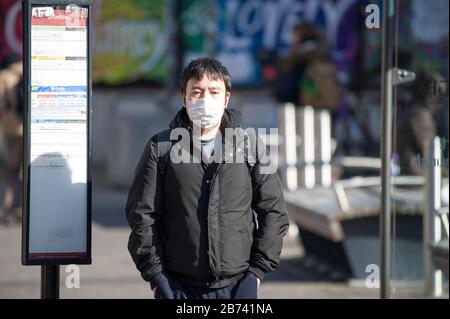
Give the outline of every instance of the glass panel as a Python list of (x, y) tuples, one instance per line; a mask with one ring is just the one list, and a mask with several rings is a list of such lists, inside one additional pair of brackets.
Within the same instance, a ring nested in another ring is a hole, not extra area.
[[(448, 296), (448, 277), (443, 273), (439, 276), (434, 272), (440, 267), (446, 267), (442, 261), (446, 254), (448, 274), (448, 237), (441, 225), (448, 222), (448, 95), (447, 91), (448, 75), (448, 11), (449, 2), (445, 0), (424, 1), (420, 0), (396, 0), (396, 13), (394, 66), (411, 71), (417, 75), (413, 82), (398, 85), (394, 91), (394, 114), (392, 168), (393, 182), (392, 186), (393, 232), (392, 251), (392, 294), (393, 298), (435, 297)], [(439, 220), (437, 216), (441, 207), (447, 207), (447, 212)], [(441, 146), (435, 141), (436, 136), (440, 138)], [(440, 192), (447, 194), (441, 198)], [(436, 152), (431, 154), (435, 147)]]

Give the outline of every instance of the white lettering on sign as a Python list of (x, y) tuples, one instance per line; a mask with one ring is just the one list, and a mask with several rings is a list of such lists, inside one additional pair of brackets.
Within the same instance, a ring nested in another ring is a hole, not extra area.
[[(245, 1), (241, 3), (237, 1), (225, 1), (225, 12), (227, 12), (226, 22), (228, 31), (233, 31), (229, 29), (233, 27), (239, 36), (234, 35), (232, 39), (226, 39), (225, 43), (230, 44), (235, 48), (240, 45), (240, 47), (247, 47), (251, 43), (240, 39), (252, 36), (261, 31), (262, 33), (264, 47), (269, 48), (273, 48), (277, 46), (277, 41), (281, 41), (285, 46), (290, 43), (293, 25), (303, 20), (311, 21), (315, 19), (320, 13), (324, 13), (325, 23), (325, 29), (328, 42), (332, 45), (336, 44), (337, 36), (339, 28), (344, 16), (348, 10), (357, 0), (326, 1), (320, 0), (306, 0), (302, 2), (291, 0), (272, 1), (256, 0), (251, 1)], [(227, 32), (227, 37), (233, 36), (234, 32)], [(280, 35), (280, 39), (277, 38), (278, 34), (277, 30), (281, 30)]]

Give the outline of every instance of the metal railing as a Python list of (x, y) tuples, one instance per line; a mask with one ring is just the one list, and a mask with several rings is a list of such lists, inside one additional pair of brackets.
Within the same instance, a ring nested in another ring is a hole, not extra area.
[[(436, 137), (431, 140), (431, 145), (428, 156), (428, 163), (426, 179), (426, 204), (423, 219), (423, 257), (425, 285), (425, 295), (433, 297), (440, 297), (443, 293), (443, 275), (442, 271), (433, 260), (433, 249), (443, 240), (448, 240), (448, 207), (442, 207), (441, 190), (442, 192), (442, 148), (440, 138)], [(448, 247), (447, 249), (447, 271), (448, 273)], [(442, 233), (446, 234), (445, 238)]]

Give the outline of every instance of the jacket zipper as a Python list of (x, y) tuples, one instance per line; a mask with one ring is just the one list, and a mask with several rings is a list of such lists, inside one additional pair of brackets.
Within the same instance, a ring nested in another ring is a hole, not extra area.
[[(218, 253), (217, 260), (218, 260), (217, 265), (217, 269), (215, 266), (212, 270), (216, 280), (218, 280), (218, 276), (221, 270), (221, 268), (220, 263), (221, 265), (220, 256), (220, 220), (219, 216), (217, 216), (218, 224), (217, 235), (218, 237), (217, 242), (218, 244), (216, 248)], [(209, 206), (211, 202), (211, 196), (216, 186), (216, 179), (222, 168), (223, 164), (224, 163), (219, 163), (216, 173), (215, 173), (211, 182), (211, 186), (209, 195), (208, 208), (208, 220), (209, 218)]]
[[(211, 182), (211, 187), (209, 197), (209, 204), (211, 201), (211, 195), (213, 191), (216, 186), (216, 179), (217, 177), (220, 173), (224, 164), (224, 162), (226, 159), (226, 153), (222, 153), (222, 159), (217, 169), (216, 173), (215, 173)], [(213, 270), (213, 274), (215, 275), (216, 279), (217, 280), (218, 280), (218, 276), (221, 271), (220, 252), (220, 222), (220, 218), (219, 216), (217, 217), (218, 221), (218, 232), (217, 230), (218, 237), (218, 241), (217, 239), (218, 244), (217, 251), (218, 249), (218, 254), (217, 259), (220, 261), (216, 264), (218, 269)], [(219, 201), (219, 205), (217, 214), (219, 214), (220, 207), (220, 203)], [(233, 145), (233, 148), (235, 152), (236, 150), (236, 145)], [(209, 217), (209, 208), (208, 210), (208, 219)]]

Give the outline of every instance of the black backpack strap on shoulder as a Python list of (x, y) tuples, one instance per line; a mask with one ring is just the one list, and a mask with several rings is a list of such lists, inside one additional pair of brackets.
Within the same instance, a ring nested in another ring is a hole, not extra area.
[(170, 139), (171, 129), (167, 129), (157, 134), (157, 141), (158, 163), (158, 170), (161, 175), (163, 175), (166, 171), (166, 166), (170, 156), (170, 152), (172, 144), (172, 142)]
[(250, 176), (252, 176), (252, 171), (257, 159), (257, 152), (256, 147), (257, 143), (256, 136), (252, 130), (250, 130), (246, 133), (248, 134), (244, 134), (245, 142), (245, 153), (244, 151), (245, 158), (245, 162), (247, 163), (249, 170)]
[[(257, 136), (254, 130), (248, 130), (246, 135), (244, 133), (245, 153), (244, 151), (245, 160), (252, 183), (252, 190), (254, 186), (254, 179), (253, 171), (258, 157), (257, 150)], [(253, 207), (253, 200), (252, 202), (252, 215), (255, 226), (256, 231), (259, 227), (258, 217)]]

